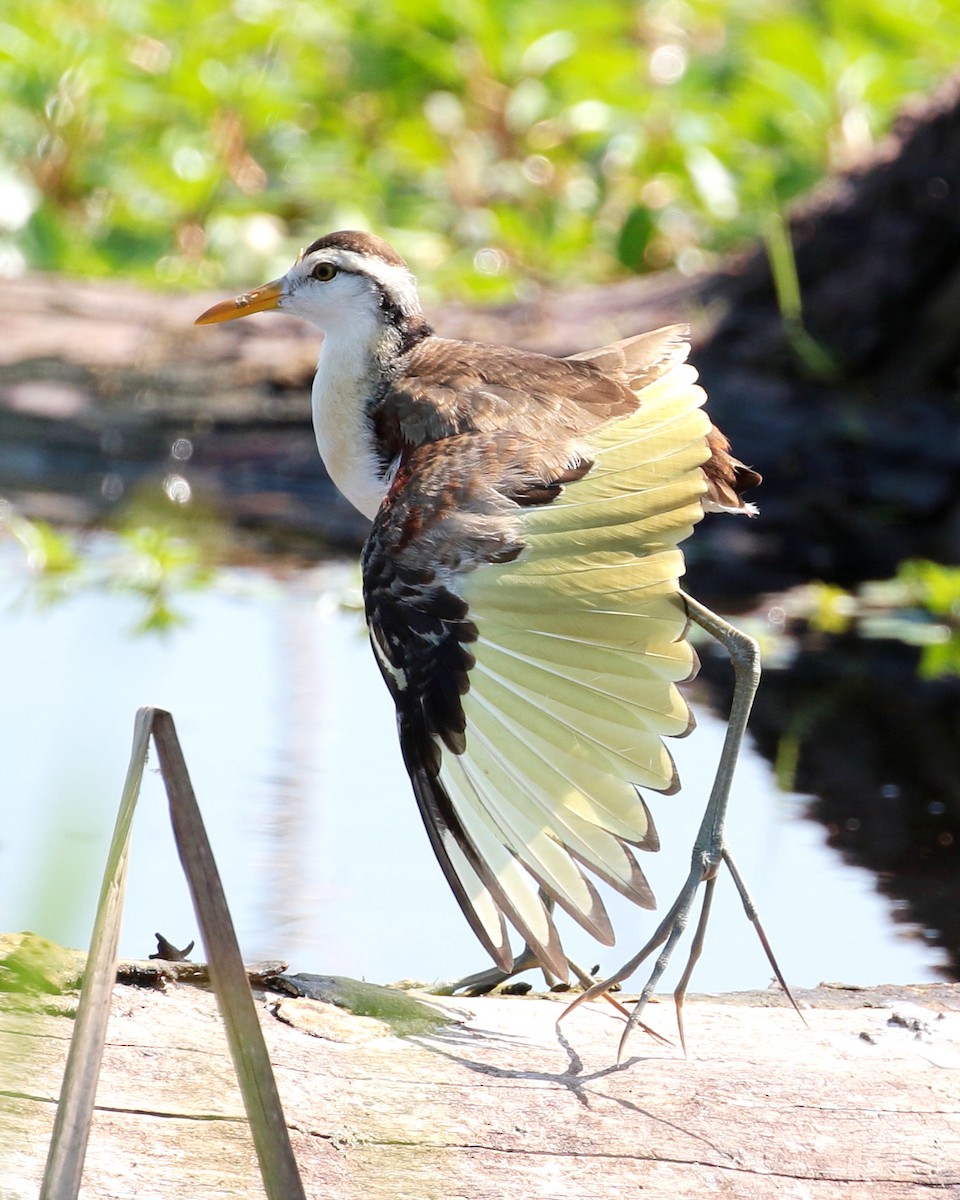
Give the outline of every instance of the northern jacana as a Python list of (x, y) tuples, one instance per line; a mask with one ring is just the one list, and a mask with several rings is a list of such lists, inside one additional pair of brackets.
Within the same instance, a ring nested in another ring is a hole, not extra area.
[(664, 740), (690, 731), (692, 715), (677, 685), (695, 673), (697, 658), (685, 634), (693, 619), (730, 649), (738, 677), (725, 746), (684, 887), (645, 948), (612, 978), (623, 979), (658, 945), (667, 943), (644, 993), (648, 997), (683, 927), (701, 881), (709, 886), (683, 989), (700, 945), (717, 867), (729, 859), (723, 828), (731, 779), (759, 674), (757, 644), (683, 593), (681, 544), (705, 512), (753, 513), (741, 496), (760, 476), (731, 456), (727, 440), (706, 417), (684, 326), (676, 325), (565, 358), (437, 337), (422, 313), (413, 274), (392, 247), (370, 234), (340, 231), (317, 239), (281, 279), (208, 309), (197, 321), (202, 325), (274, 309), (304, 317), (325, 335), (311, 396), (319, 452), (335, 485), (373, 524), (362, 555), (366, 616), (373, 651), (396, 706), (402, 754), (432, 847), (469, 924), (504, 973), (514, 964), (506, 925), (515, 926), (541, 965), (566, 978), (567, 962), (551, 913), (554, 902), (603, 944), (613, 944), (614, 932), (592, 876), (647, 909), (655, 904), (634, 851), (658, 849), (657, 835), (641, 790), (672, 794), (679, 781)]

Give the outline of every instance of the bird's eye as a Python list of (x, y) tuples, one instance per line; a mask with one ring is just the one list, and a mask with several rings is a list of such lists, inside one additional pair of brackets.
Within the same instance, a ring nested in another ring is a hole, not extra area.
[(313, 278), (322, 282), (327, 282), (333, 279), (338, 273), (338, 268), (331, 263), (327, 262), (321, 262), (314, 267), (311, 273)]

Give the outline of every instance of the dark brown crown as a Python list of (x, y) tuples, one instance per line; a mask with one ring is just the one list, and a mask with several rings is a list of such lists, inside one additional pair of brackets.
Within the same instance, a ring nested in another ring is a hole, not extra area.
[(330, 233), (316, 240), (303, 252), (305, 256), (322, 249), (337, 248), (372, 257), (376, 257), (393, 266), (406, 267), (405, 262), (388, 243), (376, 236), (365, 232), (348, 230)]

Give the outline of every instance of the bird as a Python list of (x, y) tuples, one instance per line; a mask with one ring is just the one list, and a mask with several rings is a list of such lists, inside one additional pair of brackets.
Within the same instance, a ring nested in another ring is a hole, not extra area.
[(281, 278), (208, 308), (195, 322), (204, 326), (270, 310), (305, 318), (324, 334), (312, 390), (312, 416), (320, 455), (334, 484), (372, 524), (361, 555), (365, 615), (374, 656), (394, 702), (402, 756), (431, 846), (469, 925), (504, 976), (516, 966), (508, 929), (521, 934), (529, 956), (562, 980), (569, 966), (553, 916), (557, 906), (605, 946), (615, 937), (597, 879), (645, 909), (656, 906), (636, 852), (658, 850), (658, 838), (645, 793), (673, 794), (680, 783), (665, 739), (686, 736), (695, 723), (679, 684), (693, 677), (699, 661), (687, 635), (692, 620), (731, 651), (736, 684), (724, 747), (684, 886), (643, 951), (585, 995), (599, 994), (664, 945), (633, 1018), (637, 1020), (687, 922), (695, 893), (706, 882), (702, 914), (682, 987), (699, 952), (718, 866), (726, 861), (773, 963), (773, 959), (723, 835), (732, 774), (759, 677), (758, 644), (682, 591), (682, 544), (705, 513), (755, 514), (743, 496), (761, 476), (733, 456), (728, 440), (708, 419), (685, 325), (672, 325), (564, 358), (438, 336), (423, 313), (414, 274), (390, 244), (368, 232), (336, 231), (314, 240)]

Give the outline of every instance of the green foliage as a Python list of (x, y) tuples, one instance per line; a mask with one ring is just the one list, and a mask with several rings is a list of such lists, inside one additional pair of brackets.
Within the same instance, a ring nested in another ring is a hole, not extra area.
[(853, 633), (862, 637), (898, 640), (920, 649), (919, 674), (924, 678), (933, 679), (948, 675), (960, 675), (960, 567), (947, 566), (926, 560), (910, 560), (902, 563), (893, 579), (863, 583), (853, 594), (831, 584), (816, 582), (795, 589), (782, 599), (788, 618), (817, 634), (842, 635)]
[(809, 607), (807, 620), (811, 629), (820, 633), (841, 634), (847, 631), (856, 612), (856, 601), (849, 593), (837, 586), (818, 581), (810, 584), (804, 589), (806, 601)]
[(803, 324), (800, 284), (787, 222), (781, 212), (775, 210), (769, 214), (764, 223), (763, 233), (781, 317), (793, 351), (800, 363), (812, 377), (825, 380), (838, 377), (838, 366), (823, 346), (810, 336)]
[(139, 601), (140, 613), (132, 632), (162, 634), (186, 622), (177, 604), (184, 593), (209, 586), (213, 580), (216, 551), (203, 525), (158, 517), (149, 521), (145, 513), (132, 509), (117, 534), (110, 557), (104, 558), (83, 545), (79, 534), (54, 529), (44, 521), (27, 519), (11, 509), (2, 515), (0, 535), (6, 530), (23, 548), (31, 580), (26, 596), (43, 607), (84, 590), (108, 590), (134, 596)]
[(947, 566), (924, 560), (911, 560), (901, 564), (895, 580), (905, 588), (910, 601), (925, 614), (933, 618), (936, 635), (924, 643), (919, 672), (924, 678), (933, 679), (948, 675), (960, 675), (960, 568)]
[(38, 601), (45, 605), (62, 598), (70, 592), (73, 581), (82, 568), (81, 556), (76, 545), (76, 539), (68, 532), (56, 530), (46, 522), (29, 520), (4, 506), (1, 528), (5, 527), (24, 550), (27, 565), (37, 583), (36, 594)]
[(901, 564), (896, 577), (909, 591), (917, 603), (925, 610), (931, 614), (955, 623), (960, 623), (960, 568), (946, 566), (926, 560), (910, 560)]
[(186, 621), (173, 603), (180, 593), (205, 587), (212, 581), (213, 571), (205, 562), (201, 544), (178, 535), (168, 527), (145, 525), (121, 531), (121, 549), (125, 557), (111, 575), (111, 584), (115, 589), (132, 593), (140, 597), (144, 603), (144, 610), (136, 626), (135, 632), (163, 633)]
[(442, 291), (506, 297), (540, 281), (607, 279), (625, 271), (672, 265), (691, 272), (749, 233), (830, 167), (848, 162), (885, 129), (907, 92), (929, 89), (960, 57), (960, 8), (934, 0), (592, 0), (416, 0), (196, 0), (187, 6), (166, 0), (12, 0), (0, 28), (0, 271), (29, 267), (186, 285), (246, 284), (283, 268), (298, 245), (329, 228), (359, 225), (387, 234)]

